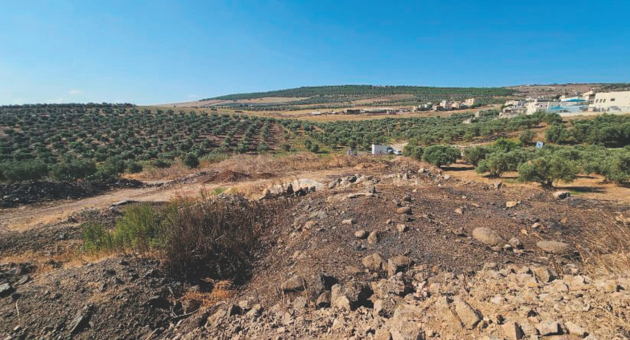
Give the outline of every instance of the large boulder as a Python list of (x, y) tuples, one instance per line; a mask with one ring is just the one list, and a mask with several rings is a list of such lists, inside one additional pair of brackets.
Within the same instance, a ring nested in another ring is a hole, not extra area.
[(438, 316), (445, 324), (450, 330), (455, 331), (460, 331), (463, 329), (462, 324), (460, 320), (453, 312), (450, 307), (451, 301), (448, 297), (442, 296), (435, 302), (434, 306)]
[(425, 334), (421, 327), (421, 323), (425, 314), (422, 308), (409, 305), (403, 305), (396, 309), (393, 316), (389, 322), (392, 340), (422, 340), (426, 339)]
[(478, 227), (473, 230), (472, 234), (473, 238), (482, 243), (489, 246), (503, 246), (506, 242), (497, 232), (490, 228), (484, 227)]
[(467, 303), (459, 298), (454, 300), (455, 311), (459, 318), (467, 329), (474, 329), (479, 322), (481, 321), (481, 317), (478, 311), (474, 309)]

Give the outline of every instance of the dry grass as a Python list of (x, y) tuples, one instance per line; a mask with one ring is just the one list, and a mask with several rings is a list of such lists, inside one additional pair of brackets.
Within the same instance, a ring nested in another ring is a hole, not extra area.
[(210, 292), (199, 292), (189, 291), (184, 294), (182, 298), (183, 301), (188, 301), (195, 300), (200, 302), (203, 307), (209, 308), (221, 302), (228, 300), (232, 298), (236, 295), (236, 291), (233, 286), (232, 282), (228, 280), (224, 280), (216, 282), (210, 279), (205, 280), (212, 283), (213, 283), (213, 290)]
[(585, 245), (579, 248), (580, 253), (586, 269), (594, 273), (621, 274), (626, 274), (630, 273), (630, 219), (619, 214), (613, 217), (609, 216), (603, 216), (597, 225), (590, 225), (585, 232)]
[(368, 155), (352, 157), (334, 154), (322, 156), (307, 152), (290, 154), (286, 156), (276, 157), (269, 155), (263, 155), (253, 156), (241, 155), (233, 157), (225, 161), (212, 165), (211, 168), (254, 174), (255, 173), (287, 173), (293, 171), (315, 171), (354, 167), (360, 164), (376, 166), (383, 165), (381, 158), (376, 158)]
[(0, 264), (15, 263), (28, 263), (36, 266), (32, 274), (36, 276), (50, 272), (56, 269), (51, 260), (57, 263), (61, 263), (63, 268), (71, 268), (83, 266), (87, 263), (100, 261), (115, 256), (115, 252), (103, 252), (96, 254), (90, 254), (79, 251), (80, 241), (72, 240), (74, 241), (64, 241), (56, 243), (56, 249), (52, 253), (44, 251), (36, 251), (30, 250), (16, 254), (7, 255), (0, 258)]
[(62, 209), (53, 213), (38, 215), (29, 215), (25, 216), (21, 219), (15, 221), (11, 221), (8, 225), (8, 230), (15, 231), (24, 231), (29, 229), (37, 225), (49, 225), (58, 223), (68, 219), (72, 212), (64, 209)]
[(366, 155), (351, 157), (339, 154), (319, 155), (308, 152), (299, 152), (279, 156), (270, 154), (258, 155), (236, 155), (218, 163), (203, 161), (198, 168), (194, 169), (187, 168), (178, 163), (173, 164), (170, 168), (161, 169), (155, 168), (149, 168), (141, 173), (132, 175), (128, 175), (124, 177), (142, 180), (169, 180), (183, 177), (204, 171), (211, 172), (233, 171), (252, 175), (265, 173), (270, 174), (285, 174), (295, 171), (312, 171), (327, 170), (354, 167), (360, 164), (369, 167), (383, 165), (382, 158)]
[(181, 162), (174, 162), (169, 168), (146, 167), (141, 173), (133, 174), (125, 174), (123, 178), (134, 179), (144, 181), (171, 180), (179, 178), (188, 175), (198, 173), (201, 169), (209, 167), (212, 164), (208, 161), (200, 161), (200, 167), (193, 169), (185, 167)]

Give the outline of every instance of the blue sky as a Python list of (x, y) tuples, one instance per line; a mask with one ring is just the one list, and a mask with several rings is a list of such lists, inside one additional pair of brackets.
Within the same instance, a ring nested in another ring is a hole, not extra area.
[(427, 1), (161, 1), (37, 0), (17, 1), (1, 1), (0, 20), (0, 104), (52, 102), (127, 102), (146, 104), (186, 101), (225, 94), (269, 90), (311, 85), (363, 84), (390, 85), (467, 86), (499, 86), (534, 83), (593, 82), (630, 82), (630, 1), (620, 0), (497, 1), (493, 0)]

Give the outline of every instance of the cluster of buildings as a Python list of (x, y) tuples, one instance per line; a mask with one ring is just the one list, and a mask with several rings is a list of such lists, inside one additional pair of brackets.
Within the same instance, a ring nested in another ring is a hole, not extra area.
[(327, 115), (336, 115), (341, 114), (356, 115), (360, 114), (377, 115), (389, 115), (402, 114), (407, 113), (412, 111), (412, 109), (406, 108), (400, 108), (396, 109), (392, 108), (352, 108), (341, 111), (328, 111), (324, 112), (318, 111), (312, 111), (310, 114), (314, 116)]
[(430, 102), (425, 104), (422, 104), (417, 107), (417, 110), (422, 111), (430, 111), (428, 110), (437, 111), (443, 111), (464, 109), (473, 107), (477, 103), (475, 98), (470, 98), (463, 101), (458, 101), (442, 100), (440, 103), (434, 104)]
[(511, 100), (506, 102), (501, 114), (502, 117), (509, 117), (521, 114), (526, 114), (530, 115), (539, 111), (563, 114), (577, 114), (587, 112), (630, 113), (630, 91), (608, 92), (597, 93), (592, 90), (587, 92), (573, 96), (562, 96), (558, 98), (548, 98), (544, 97), (532, 98), (528, 98), (524, 100)]

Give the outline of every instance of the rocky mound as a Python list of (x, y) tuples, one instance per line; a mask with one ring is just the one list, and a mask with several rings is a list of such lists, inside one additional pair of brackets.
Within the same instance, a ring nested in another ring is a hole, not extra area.
[[(185, 335), (182, 339), (210, 338), (329, 339), (376, 339), (380, 340), (431, 339), (600, 339), (627, 338), (630, 334), (621, 321), (630, 305), (630, 280), (626, 277), (580, 275), (574, 266), (565, 266), (560, 273), (546, 267), (509, 265), (499, 270), (496, 264), (488, 262), (480, 272), (455, 275), (451, 272), (434, 272), (421, 265), (408, 265), (409, 258), (399, 257), (389, 260), (387, 266), (388, 278), (375, 277), (367, 281), (352, 281), (327, 287), (323, 284), (305, 291), (287, 281), (283, 286), (284, 298), (266, 309), (255, 303), (255, 298), (245, 299), (233, 305), (222, 306), (209, 317), (205, 326)], [(308, 295), (313, 293), (320, 294), (316, 300), (309, 300)]]

